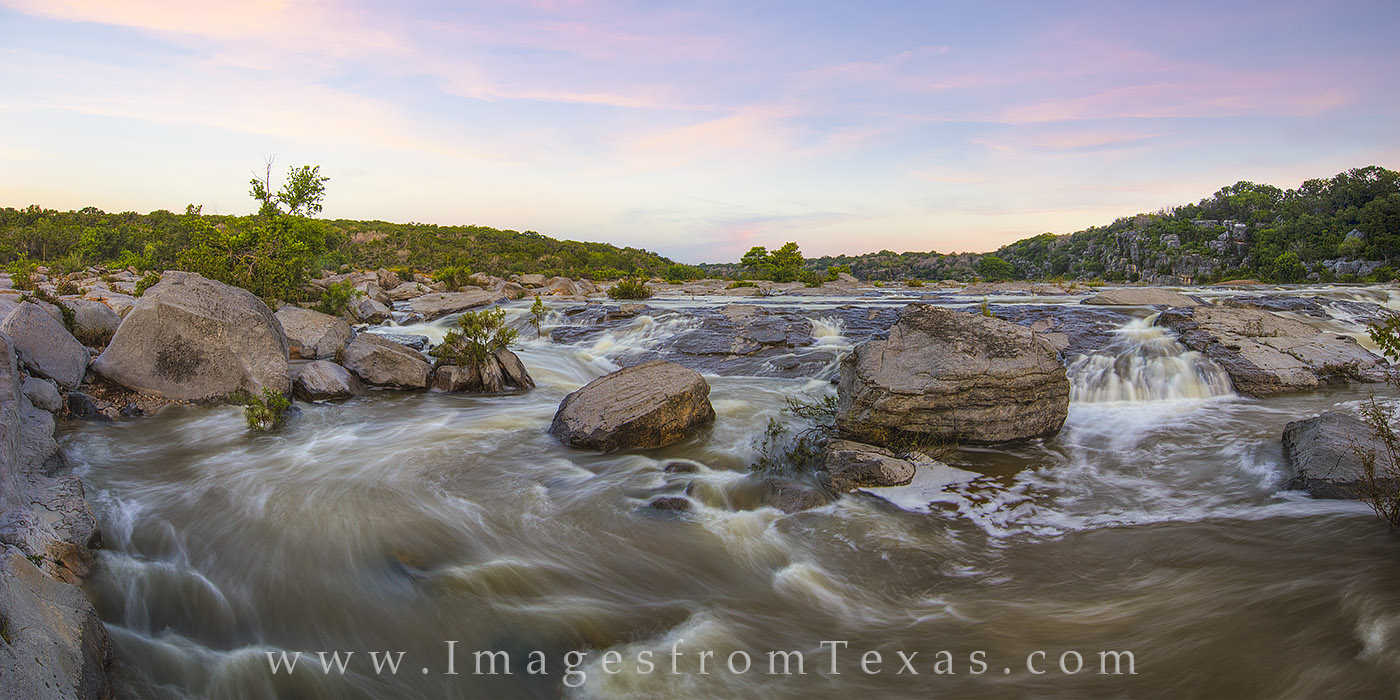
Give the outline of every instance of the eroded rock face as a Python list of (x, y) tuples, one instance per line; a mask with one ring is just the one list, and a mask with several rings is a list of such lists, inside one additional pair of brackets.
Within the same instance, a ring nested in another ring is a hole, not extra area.
[(918, 440), (985, 444), (1052, 436), (1058, 432), (1068, 414), (1069, 383), (1054, 347), (1023, 326), (981, 315), (916, 304), (906, 307), (886, 339), (869, 341), (857, 347), (842, 363), (836, 424), (844, 436), (878, 445), (904, 436)]
[(1384, 444), (1373, 436), (1372, 428), (1357, 416), (1333, 411), (1328, 411), (1312, 418), (1287, 423), (1282, 437), (1284, 449), (1293, 473), (1285, 488), (1308, 491), (1314, 498), (1345, 499), (1358, 499), (1361, 481), (1364, 475), (1364, 464), (1355, 449), (1377, 455), (1379, 465), (1385, 464), (1386, 454)]
[(111, 644), (93, 606), (77, 585), (90, 570), (94, 548), (101, 542), (97, 526), (85, 500), (81, 482), (69, 472), (63, 454), (54, 439), (54, 417), (33, 406), (22, 390), (16, 355), (9, 338), (0, 333), (0, 633), (0, 698), (111, 697), (106, 671), (112, 661)]
[(444, 365), (434, 370), (432, 388), (439, 391), (455, 393), (500, 393), (513, 390), (523, 390), (533, 388), (536, 384), (518, 357), (509, 350), (502, 350), (488, 356), (482, 366), (464, 367), (453, 365)]
[(85, 375), (90, 358), (88, 351), (65, 329), (63, 325), (38, 305), (26, 302), (17, 305), (0, 323), (0, 331), (9, 336), (21, 362), (32, 372), (50, 379), (67, 388), (76, 388)]
[(281, 324), (287, 337), (292, 354), (305, 359), (320, 359), (331, 358), (348, 343), (352, 335), (352, 331), (349, 325), (344, 319), (320, 312), (291, 305), (287, 305), (277, 311), (275, 315)]
[(417, 297), (408, 302), (408, 309), (422, 315), (429, 320), (495, 303), (505, 298), (501, 293), (478, 289), (458, 292), (434, 292)]
[(1127, 288), (1107, 289), (1094, 296), (1082, 301), (1081, 304), (1092, 305), (1156, 306), (1172, 308), (1187, 308), (1202, 305), (1201, 301), (1171, 289), (1147, 287), (1145, 288)]
[(621, 369), (599, 378), (564, 398), (549, 430), (567, 446), (606, 451), (637, 448), (644, 449), (668, 446), (692, 437), (713, 422), (716, 414), (709, 400), (710, 386), (699, 373), (676, 364), (659, 360)]
[(422, 354), (407, 347), (369, 333), (363, 333), (348, 344), (344, 353), (345, 367), (366, 383), (371, 385), (405, 389), (424, 389), (428, 387), (432, 366), (424, 360)]
[(172, 399), (193, 401), (222, 399), (238, 390), (256, 396), (266, 387), (285, 394), (290, 391), (289, 345), (280, 323), (266, 305), (250, 292), (191, 273), (167, 271), (160, 282), (147, 290), (124, 319), (105, 351), (93, 362), (93, 369), (102, 376), (138, 392)]
[(363, 386), (356, 376), (343, 367), (332, 362), (324, 360), (319, 360), (303, 365), (296, 370), (293, 381), (293, 389), (296, 396), (307, 401), (317, 401), (346, 399), (363, 393)]
[(1238, 393), (1256, 396), (1313, 389), (1323, 384), (1351, 381), (1384, 381), (1384, 360), (1362, 347), (1352, 338), (1325, 332), (1308, 324), (1255, 308), (1226, 308), (1211, 306), (1199, 306), (1191, 309), (1172, 309), (1159, 314), (1156, 324), (1170, 328), (1178, 333), (1182, 344), (1205, 355), (1228, 372)]

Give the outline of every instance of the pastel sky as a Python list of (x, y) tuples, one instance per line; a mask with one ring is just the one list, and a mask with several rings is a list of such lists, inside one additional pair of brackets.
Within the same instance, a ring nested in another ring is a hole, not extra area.
[(1066, 233), (1121, 216), (1197, 200), (1242, 178), (1287, 187), (1365, 164), (1400, 168), (1400, 2), (1087, 2), (479, 0), (315, 0), (0, 0), (0, 206), (149, 211), (202, 204), (206, 213), (253, 212), (247, 181), (271, 155), (282, 173), (289, 165), (318, 164), (330, 178), (323, 217), (486, 225), (646, 248), (686, 262), (732, 261), (751, 246), (797, 241), (808, 256), (890, 250), (984, 251), (1041, 232)]

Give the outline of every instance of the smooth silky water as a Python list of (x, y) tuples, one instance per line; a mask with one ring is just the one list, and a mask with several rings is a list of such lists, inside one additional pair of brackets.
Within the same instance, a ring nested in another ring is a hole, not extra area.
[[(578, 347), (528, 339), (519, 352), (540, 385), (531, 393), (492, 397), (377, 392), (337, 405), (309, 404), (275, 436), (249, 433), (237, 407), (170, 409), (140, 421), (67, 423), (63, 440), (102, 526), (106, 544), (88, 588), (117, 646), (119, 692), (135, 697), (1032, 697), (1377, 697), (1397, 695), (1400, 674), (1400, 539), (1360, 503), (1313, 500), (1285, 490), (1279, 437), (1285, 422), (1365, 400), (1371, 390), (1358, 388), (1255, 400), (1235, 397), (1224, 374), (1143, 318), (1127, 322), (1102, 352), (1070, 361), (1073, 401), (1065, 430), (1046, 443), (952, 453), (947, 474), (922, 473), (914, 484), (791, 515), (763, 505), (763, 485), (747, 473), (771, 418), (805, 428), (785, 411), (788, 398), (815, 399), (835, 392), (826, 380), (709, 376), (718, 419), (706, 437), (660, 451), (608, 456), (562, 448), (545, 431), (562, 396), (616, 367), (610, 357), (654, 344), (692, 322), (644, 317)], [(837, 321), (808, 299), (821, 350), (850, 349)], [(473, 651), (507, 651), (513, 675), (474, 675)], [(806, 675), (769, 675), (768, 651), (804, 651)], [(1131, 650), (1137, 675), (1099, 674), (1099, 653)], [(646, 507), (658, 495), (684, 495), (689, 487), (693, 510), (675, 514)], [(295, 674), (270, 674), (268, 653), (304, 654)], [(322, 673), (317, 652), (354, 652), (344, 672)], [(376, 673), (368, 653), (404, 652), (397, 674)], [(753, 657), (747, 674), (731, 673), (724, 661), (737, 650)], [(1061, 674), (1057, 660), (1068, 651), (1085, 659), (1079, 674)], [(881, 651), (882, 674), (861, 673), (861, 655)], [(534, 650), (545, 653), (547, 676), (525, 673)], [(665, 473), (672, 459), (703, 464), (696, 473)], [(391, 330), (441, 336), (446, 322)], [(588, 652), (565, 684), (565, 653)], [(911, 657), (919, 675), (901, 674), (897, 651)], [(835, 675), (825, 641), (843, 642)], [(526, 302), (510, 305), (512, 322), (524, 326)], [(450, 640), (458, 675), (446, 675)], [(620, 652), (622, 662), (605, 668), (607, 651)], [(825, 303), (888, 303), (867, 297)], [(698, 652), (714, 652), (701, 675)], [(655, 670), (640, 672), (647, 651)]]

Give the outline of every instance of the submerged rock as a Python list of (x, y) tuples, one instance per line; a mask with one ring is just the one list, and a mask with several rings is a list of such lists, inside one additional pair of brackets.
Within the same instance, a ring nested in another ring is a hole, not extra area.
[(336, 353), (344, 349), (353, 334), (350, 326), (343, 318), (291, 305), (287, 305), (278, 310), (275, 315), (281, 324), (287, 337), (291, 352), (298, 357), (305, 359), (324, 359), (334, 357)]
[(1285, 487), (1289, 489), (1306, 490), (1314, 498), (1343, 499), (1357, 499), (1365, 472), (1364, 464), (1357, 450), (1377, 456), (1377, 465), (1383, 472), (1387, 453), (1383, 442), (1374, 437), (1373, 430), (1366, 422), (1355, 416), (1334, 411), (1327, 411), (1315, 417), (1287, 423), (1282, 438), (1285, 454), (1292, 468), (1292, 475)]
[(344, 353), (344, 366), (369, 385), (406, 389), (424, 389), (428, 387), (432, 367), (421, 354), (405, 346), (369, 333), (362, 333), (348, 345)]
[(104, 352), (93, 363), (94, 371), (110, 380), (141, 393), (182, 400), (221, 399), (237, 391), (257, 396), (265, 387), (284, 394), (290, 392), (289, 345), (280, 323), (264, 303), (250, 292), (191, 273), (166, 271), (161, 282), (146, 290), (124, 320)]
[(75, 388), (82, 381), (91, 358), (89, 353), (78, 340), (47, 312), (35, 304), (26, 302), (18, 304), (0, 323), (0, 330), (10, 337), (20, 361), (32, 372), (50, 379), (67, 388)]
[(709, 400), (710, 386), (699, 373), (671, 362), (654, 361), (625, 368), (599, 378), (564, 398), (554, 418), (550, 430), (563, 444), (574, 447), (607, 451), (635, 448), (653, 448), (667, 446), (691, 437), (713, 422), (716, 414)]
[(310, 401), (332, 400), (350, 398), (363, 393), (364, 389), (358, 378), (342, 366), (326, 360), (319, 360), (303, 365), (296, 370), (293, 381), (294, 394), (303, 400)]
[(768, 504), (786, 513), (790, 514), (824, 506), (831, 502), (830, 497), (820, 489), (798, 482), (780, 480), (773, 482), (773, 491), (769, 499)]
[(1069, 383), (1055, 348), (1023, 326), (994, 318), (915, 303), (905, 308), (885, 340), (871, 340), (857, 347), (842, 363), (836, 425), (846, 437), (879, 445), (904, 436), (921, 441), (942, 441), (986, 444), (1050, 436), (1058, 432), (1068, 414)]
[(1190, 309), (1171, 309), (1159, 315), (1155, 323), (1178, 332), (1182, 344), (1203, 354), (1228, 372), (1238, 393), (1256, 396), (1292, 391), (1313, 389), (1322, 384), (1351, 381), (1384, 381), (1384, 360), (1359, 345), (1353, 338), (1326, 332), (1305, 323), (1258, 309), (1201, 306)]

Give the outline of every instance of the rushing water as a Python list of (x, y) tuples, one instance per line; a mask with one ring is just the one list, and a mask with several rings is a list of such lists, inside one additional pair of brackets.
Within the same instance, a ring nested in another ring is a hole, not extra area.
[[(1400, 540), (1358, 502), (1317, 501), (1282, 490), (1280, 433), (1285, 422), (1364, 399), (1366, 390), (1350, 389), (1256, 400), (1235, 397), (1222, 373), (1145, 320), (1129, 320), (1103, 350), (1071, 361), (1074, 399), (1064, 431), (1046, 443), (954, 453), (909, 485), (791, 515), (762, 505), (764, 485), (747, 472), (770, 418), (794, 424), (785, 402), (832, 394), (827, 380), (710, 376), (718, 422), (704, 438), (651, 453), (607, 455), (564, 449), (545, 432), (563, 395), (616, 367), (613, 359), (689, 327), (686, 317), (642, 317), (577, 347), (529, 339), (519, 352), (540, 386), (527, 394), (492, 397), (377, 392), (337, 405), (308, 404), (280, 435), (250, 435), (237, 408), (178, 409), (136, 421), (66, 424), (64, 442), (88, 489), (107, 544), (89, 588), (117, 644), (119, 688), (135, 697), (914, 697), (939, 696), (1394, 697), (1400, 680)], [(850, 349), (833, 305), (886, 299), (809, 301), (821, 351)], [(477, 650), (507, 652), (512, 674), (473, 674)], [(1100, 673), (1100, 651), (1132, 651), (1136, 675)], [(651, 498), (690, 492), (690, 512), (648, 509)], [(323, 673), (315, 652), (353, 652), (344, 672)], [(267, 653), (303, 656), (295, 673), (271, 674)], [(369, 653), (404, 652), (397, 673), (376, 672)], [(805, 674), (784, 666), (770, 651), (803, 651)], [(880, 674), (861, 672), (865, 652), (881, 652)], [(666, 473), (672, 459), (699, 464), (695, 473)], [(440, 336), (441, 323), (398, 330)], [(527, 674), (527, 663), (542, 656), (547, 674)], [(526, 306), (515, 304), (510, 317), (523, 325)], [(682, 299), (658, 302), (681, 309), (699, 302)], [(920, 675), (901, 672), (900, 652)], [(572, 322), (556, 309), (549, 323)]]

